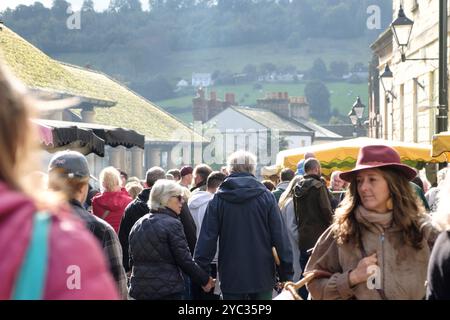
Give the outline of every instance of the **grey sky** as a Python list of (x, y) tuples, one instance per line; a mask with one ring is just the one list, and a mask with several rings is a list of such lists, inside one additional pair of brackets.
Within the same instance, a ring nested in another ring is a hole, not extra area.
[[(18, 5), (22, 4), (26, 5), (30, 5), (37, 1), (41, 2), (45, 7), (51, 7), (53, 0), (0, 0), (0, 11), (2, 11), (9, 7), (10, 8), (14, 8)], [(96, 11), (102, 11), (108, 7), (110, 0), (93, 0)], [(72, 4), (73, 11), (79, 10), (84, 0), (65, 0)], [(141, 0), (145, 11), (148, 7), (148, 0)]]

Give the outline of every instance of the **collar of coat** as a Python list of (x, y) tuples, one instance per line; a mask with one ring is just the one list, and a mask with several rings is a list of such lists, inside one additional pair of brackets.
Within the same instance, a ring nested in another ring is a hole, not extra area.
[(157, 210), (151, 210), (151, 213), (154, 214), (165, 214), (178, 219), (180, 217), (174, 211), (169, 208), (165, 207), (166, 208), (161, 208)]

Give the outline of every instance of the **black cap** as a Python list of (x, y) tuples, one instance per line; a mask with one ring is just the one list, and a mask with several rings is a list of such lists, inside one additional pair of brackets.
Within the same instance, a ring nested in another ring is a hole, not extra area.
[(64, 170), (63, 174), (67, 175), (70, 178), (79, 177), (77, 178), (89, 177), (90, 175), (88, 163), (86, 157), (82, 154), (76, 151), (68, 151), (62, 151), (55, 154), (50, 161), (48, 168), (49, 173), (52, 169), (60, 168)]

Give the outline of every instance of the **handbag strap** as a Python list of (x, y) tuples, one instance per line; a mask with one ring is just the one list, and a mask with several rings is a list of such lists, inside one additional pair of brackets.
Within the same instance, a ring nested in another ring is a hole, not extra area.
[(51, 222), (51, 218), (49, 214), (44, 212), (39, 212), (33, 216), (33, 228), (31, 238), (22, 264), (19, 273), (12, 298), (14, 300), (39, 300), (43, 298), (47, 270), (48, 254), (48, 241)]
[[(368, 256), (363, 243), (362, 240), (361, 234), (359, 234), (358, 238), (360, 250), (362, 257), (364, 258)], [(383, 301), (384, 300), (388, 300), (387, 296), (385, 294), (384, 289), (376, 289)]]

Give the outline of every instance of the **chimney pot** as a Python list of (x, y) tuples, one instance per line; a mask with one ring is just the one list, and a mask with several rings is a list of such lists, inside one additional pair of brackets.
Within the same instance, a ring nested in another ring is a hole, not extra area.
[(230, 104), (235, 105), (235, 95), (234, 93), (230, 93), (229, 96), (229, 100)]

